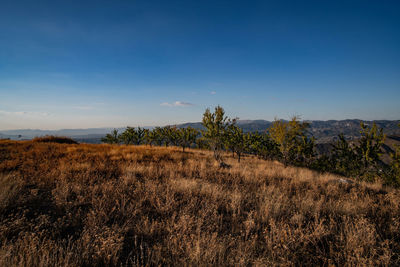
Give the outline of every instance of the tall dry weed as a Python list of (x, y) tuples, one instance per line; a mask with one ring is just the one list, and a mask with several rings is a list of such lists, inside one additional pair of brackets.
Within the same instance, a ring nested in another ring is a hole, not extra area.
[(349, 183), (341, 181), (341, 177), (329, 174), (322, 174), (302, 168), (286, 167), (276, 162), (265, 161), (249, 156), (244, 157), (240, 163), (226, 155), (230, 169), (221, 169), (209, 151), (193, 150), (183, 153), (177, 148), (168, 148), (137, 146), (85, 145), (32, 142), (0, 141), (0, 266), (130, 266), (165, 265), (341, 265), (400, 265), (400, 191), (377, 184)]

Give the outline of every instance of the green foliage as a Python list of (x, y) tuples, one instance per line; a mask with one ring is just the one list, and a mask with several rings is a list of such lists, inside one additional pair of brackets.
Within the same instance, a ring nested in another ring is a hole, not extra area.
[(385, 139), (385, 136), (382, 129), (378, 129), (375, 123), (370, 128), (363, 123), (360, 124), (361, 129), (360, 131), (361, 137), (358, 141), (351, 144), (346, 140), (343, 134), (339, 135), (339, 139), (334, 147), (331, 160), (334, 162), (334, 172), (351, 177), (356, 177), (361, 180), (371, 181), (376, 179), (378, 176), (382, 176), (380, 172), (385, 167), (383, 163), (380, 159), (382, 153), (381, 149)]
[(222, 106), (217, 106), (212, 114), (209, 108), (204, 112), (202, 122), (206, 130), (200, 132), (190, 127), (178, 129), (170, 126), (162, 127), (156, 127), (152, 130), (129, 127), (120, 135), (116, 129), (102, 138), (102, 142), (112, 144), (123, 143), (127, 145), (136, 145), (143, 144), (165, 146), (173, 145), (182, 147), (183, 153), (186, 148), (196, 146), (202, 149), (209, 149), (213, 151), (216, 160), (222, 161), (221, 151), (225, 149), (236, 155), (239, 163), (244, 153), (252, 154), (266, 160), (278, 160), (287, 165), (306, 166), (322, 172), (331, 172), (365, 181), (372, 181), (379, 178), (387, 185), (400, 186), (400, 146), (396, 146), (392, 154), (390, 163), (386, 164), (381, 161), (382, 149), (385, 139), (383, 131), (374, 124), (370, 127), (361, 122), (361, 137), (358, 141), (348, 142), (344, 135), (340, 134), (336, 143), (332, 145), (332, 153), (315, 156), (315, 140), (307, 134), (308, 123), (300, 121), (298, 117), (294, 117), (289, 121), (275, 120), (266, 133), (244, 133), (242, 129), (236, 125), (236, 119), (228, 119)]
[(156, 134), (157, 133), (153, 130), (154, 131), (149, 130), (145, 130), (145, 135), (144, 139), (146, 144), (152, 146), (156, 140), (157, 139)]
[(119, 138), (125, 145), (129, 145), (137, 143), (136, 142), (136, 133), (135, 128), (129, 127), (127, 127), (127, 128), (124, 132), (120, 134)]
[(118, 133), (118, 131), (119, 130), (115, 129), (110, 133), (108, 134), (103, 138), (100, 140), (104, 143), (113, 144), (119, 144), (120, 140)]
[(357, 152), (361, 158), (363, 170), (366, 171), (372, 168), (376, 168), (380, 162), (380, 158), (382, 154), (381, 148), (384, 143), (385, 137), (387, 137), (383, 133), (383, 129), (378, 129), (377, 125), (374, 122), (372, 127), (370, 128), (363, 123), (360, 124), (361, 128), (361, 137), (359, 141), (359, 145), (356, 148)]
[(357, 150), (352, 147), (345, 138), (343, 134), (341, 134), (337, 137), (339, 138), (337, 142), (333, 147), (332, 155), (331, 159), (333, 163), (333, 169), (338, 173), (345, 176), (353, 177), (360, 173), (361, 167), (361, 159), (359, 154), (357, 154)]
[(208, 143), (211, 149), (214, 153), (215, 160), (221, 161), (222, 159), (220, 153), (224, 147), (227, 129), (232, 122), (229, 118), (225, 116), (225, 112), (223, 108), (218, 105), (215, 109), (214, 113), (211, 113), (208, 107), (203, 115), (202, 124), (207, 129), (201, 132), (204, 138)]
[[(205, 149), (209, 150), (211, 149), (206, 139), (202, 136), (201, 136), (197, 138), (195, 143), (197, 148), (201, 149)], [(199, 134), (201, 133), (200, 131)]]
[(145, 129), (138, 127), (136, 130), (134, 127), (130, 127), (128, 126), (124, 132), (119, 135), (119, 137), (120, 141), (126, 145), (139, 145), (145, 142), (145, 136), (146, 132)]
[(259, 158), (272, 160), (273, 159), (280, 159), (280, 153), (279, 146), (276, 142), (272, 140), (269, 134), (265, 133), (262, 133), (256, 132), (254, 133), (248, 133), (246, 136), (247, 141), (248, 145), (247, 152), (251, 154), (257, 155)]
[(314, 137), (309, 138), (309, 137), (304, 134), (303, 134), (296, 139), (296, 144), (294, 153), (291, 155), (292, 159), (291, 159), (294, 164), (301, 166), (310, 166), (314, 159), (315, 155), (315, 141)]
[(166, 126), (162, 128), (161, 129), (161, 133), (160, 131), (161, 138), (166, 147), (168, 147), (171, 142), (171, 133), (172, 131), (170, 126)]
[(181, 142), (181, 139), (180, 130), (175, 127), (177, 126), (172, 127), (168, 126), (167, 130), (165, 134), (166, 134), (166, 139), (168, 139), (170, 144), (174, 145), (175, 146), (179, 146)]
[[(389, 168), (389, 172), (387, 176), (386, 182), (390, 185), (399, 187), (400, 185), (400, 145), (395, 145), (395, 150), (394, 152), (390, 154), (391, 160), (391, 162)], [(400, 123), (398, 126), (400, 127)]]
[(156, 127), (153, 129), (154, 139), (154, 143), (159, 146), (161, 146), (163, 144), (164, 140), (164, 134), (165, 130), (162, 130), (164, 129), (160, 127)]
[(243, 130), (239, 127), (233, 123), (232, 124), (228, 126), (226, 130), (225, 143), (228, 148), (231, 149), (232, 152), (237, 154), (238, 158), (238, 162), (240, 162), (241, 156), (246, 150), (248, 146), (248, 142), (247, 141), (249, 140), (243, 132)]
[(335, 165), (332, 161), (332, 158), (328, 155), (321, 155), (319, 156), (314, 158), (314, 159), (309, 166), (309, 168), (322, 172), (333, 172), (334, 169), (335, 171)]
[(391, 160), (390, 166), (389, 173), (386, 180), (387, 184), (399, 187), (400, 185), (400, 145), (396, 145), (394, 153), (391, 153)]
[(199, 131), (191, 127), (186, 127), (188, 128), (182, 128), (177, 131), (178, 135), (179, 144), (182, 148), (183, 152), (185, 151), (185, 148), (189, 148), (191, 145), (196, 143), (196, 140), (199, 134)]
[(146, 129), (138, 127), (136, 133), (137, 131), (137, 140), (136, 138), (137, 143), (136, 143), (137, 145), (145, 143), (146, 133)]
[(305, 122), (300, 122), (298, 117), (294, 116), (289, 122), (287, 122), (280, 120), (275, 120), (273, 124), (269, 129), (270, 138), (279, 145), (280, 154), (284, 164), (286, 165), (290, 163), (298, 165), (309, 165), (314, 155), (314, 139), (306, 136), (306, 131), (309, 126), (309, 124)]

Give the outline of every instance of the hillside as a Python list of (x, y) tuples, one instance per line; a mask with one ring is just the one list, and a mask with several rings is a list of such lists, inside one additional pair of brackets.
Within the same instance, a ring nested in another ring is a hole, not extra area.
[(320, 174), (303, 168), (285, 167), (276, 162), (266, 161), (247, 156), (239, 163), (228, 154), (223, 155), (232, 168), (220, 169), (209, 151), (197, 150), (182, 153), (180, 149), (159, 147), (45, 143), (38, 141), (0, 141), (0, 266), (125, 266), (148, 265), (334, 265), (400, 265), (400, 191), (377, 184), (355, 183), (330, 174)]
[[(384, 143), (382, 146), (382, 158), (383, 162), (388, 163), (391, 161), (390, 156), (391, 153), (394, 153), (396, 145), (400, 145), (400, 135), (387, 135)], [(316, 146), (316, 153), (319, 155), (326, 155), (331, 153), (333, 147), (332, 146), (333, 141), (332, 143), (317, 143)], [(357, 142), (357, 140), (355, 137), (352, 142)]]

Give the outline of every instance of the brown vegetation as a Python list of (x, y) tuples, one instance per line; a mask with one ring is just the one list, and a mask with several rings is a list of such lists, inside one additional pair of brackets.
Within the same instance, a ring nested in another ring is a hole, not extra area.
[(37, 137), (32, 140), (34, 142), (51, 143), (68, 144), (77, 144), (79, 143), (69, 137), (59, 136), (45, 136), (41, 137)]
[(88, 266), (173, 265), (334, 265), (400, 265), (400, 191), (380, 184), (348, 183), (331, 174), (321, 174), (302, 168), (286, 167), (279, 163), (247, 156), (238, 163), (226, 153), (226, 161), (232, 168), (220, 168), (210, 151), (194, 150), (184, 153), (178, 148), (136, 146), (57, 144), (58, 143), (0, 141), (0, 266)]

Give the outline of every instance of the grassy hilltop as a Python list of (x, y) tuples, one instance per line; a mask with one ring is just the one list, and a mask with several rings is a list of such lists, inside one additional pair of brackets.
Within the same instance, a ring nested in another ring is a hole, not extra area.
[(377, 183), (371, 184), (343, 182), (340, 177), (329, 174), (320, 174), (303, 168), (285, 167), (279, 163), (247, 156), (239, 163), (228, 154), (224, 155), (231, 168), (221, 170), (210, 151), (193, 150), (183, 153), (181, 149), (141, 146), (94, 145), (46, 143), (38, 141), (0, 141), (0, 266), (119, 266), (173, 264), (216, 265), (250, 264), (271, 265), (275, 264), (292, 265), (400, 265), (400, 191)]

